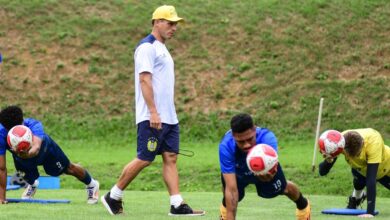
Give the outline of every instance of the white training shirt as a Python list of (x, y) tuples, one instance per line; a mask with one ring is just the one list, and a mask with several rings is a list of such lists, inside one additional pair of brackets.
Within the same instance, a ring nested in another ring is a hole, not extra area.
[(152, 84), (155, 104), (161, 119), (162, 123), (171, 124), (177, 124), (178, 120), (174, 103), (174, 86), (175, 82), (174, 67), (174, 62), (169, 52), (164, 44), (157, 40), (156, 40), (154, 36), (150, 34), (139, 43), (134, 53), (135, 69), (135, 93), (136, 115), (136, 124), (146, 120), (150, 120), (150, 113), (142, 94), (139, 78), (140, 73), (144, 72), (148, 72), (152, 74)]

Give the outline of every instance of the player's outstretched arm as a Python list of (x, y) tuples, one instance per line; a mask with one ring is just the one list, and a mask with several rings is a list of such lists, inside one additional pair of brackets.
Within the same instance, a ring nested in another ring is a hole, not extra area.
[(238, 192), (236, 179), (236, 175), (234, 174), (223, 174), (223, 176), (226, 185), (224, 195), (225, 195), (225, 199), (227, 214), (226, 216), (228, 220), (234, 220), (236, 215), (239, 197)]
[(34, 157), (37, 156), (40, 150), (42, 142), (42, 139), (37, 136), (34, 135), (33, 137), (33, 141), (31, 149), (28, 152), (28, 158)]
[(5, 155), (0, 155), (0, 204), (5, 204), (6, 202), (6, 189), (7, 175), (6, 162)]
[(368, 164), (367, 167), (366, 185), (367, 193), (367, 213), (373, 215), (375, 210), (376, 192), (376, 180), (379, 164), (380, 163), (377, 163), (373, 164)]
[(323, 176), (328, 174), (330, 170), (333, 166), (335, 163), (337, 159), (337, 157), (333, 158), (325, 158), (325, 160), (319, 164), (319, 172), (320, 176)]

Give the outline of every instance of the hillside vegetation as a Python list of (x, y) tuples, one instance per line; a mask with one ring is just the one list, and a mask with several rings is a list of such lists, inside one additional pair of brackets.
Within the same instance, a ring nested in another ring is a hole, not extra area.
[(186, 22), (180, 25), (176, 36), (166, 44), (175, 60), (176, 74), (176, 101), (184, 138), (218, 140), (228, 127), (228, 120), (235, 112), (251, 112), (259, 125), (270, 127), (280, 138), (291, 138), (314, 137), (320, 97), (324, 97), (324, 104), (322, 128), (345, 129), (359, 127), (373, 127), (379, 130), (386, 138), (390, 138), (390, 2), (386, 0), (317, 0), (305, 1), (254, 0), (242, 1), (225, 0), (211, 1), (206, 0), (172, 1), (116, 1), (80, 0), (64, 1), (48, 0), (16, 1), (0, 0), (0, 51), (4, 57), (0, 67), (0, 105), (18, 104), (23, 106), (28, 115), (44, 120), (52, 135), (64, 138), (81, 138), (134, 133), (134, 101), (133, 50), (138, 41), (151, 31), (151, 14), (156, 7), (162, 4), (173, 4)]

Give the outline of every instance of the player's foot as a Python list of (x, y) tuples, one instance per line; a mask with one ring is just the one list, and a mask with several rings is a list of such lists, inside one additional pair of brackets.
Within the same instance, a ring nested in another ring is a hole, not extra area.
[(364, 191), (362, 197), (358, 199), (355, 197), (349, 196), (348, 201), (347, 209), (355, 209), (363, 203), (366, 198), (366, 194)]
[(171, 206), (170, 213), (168, 213), (168, 215), (173, 216), (200, 216), (205, 215), (205, 211), (201, 210), (193, 210), (188, 204), (184, 203), (182, 203), (179, 207), (175, 208), (172, 204)]
[(37, 180), (36, 179), (33, 185), (28, 184), (25, 190), (22, 195), (21, 199), (32, 199), (36, 192), (39, 184), (39, 181)]
[(110, 192), (107, 193), (107, 194), (101, 197), (101, 201), (102, 203), (111, 215), (115, 215), (122, 214), (123, 212), (123, 203), (121, 200), (117, 200), (110, 198)]
[(95, 182), (95, 186), (93, 187), (86, 187), (87, 195), (87, 203), (90, 204), (96, 204), (98, 202), (99, 196), (99, 182), (95, 180), (94, 180)]
[(225, 205), (224, 207), (222, 203), (220, 206), (220, 220), (226, 220), (227, 218), (227, 211)]
[(311, 209), (309, 199), (308, 202), (307, 206), (303, 209), (302, 210), (296, 209), (296, 219), (299, 220), (310, 220), (311, 218)]

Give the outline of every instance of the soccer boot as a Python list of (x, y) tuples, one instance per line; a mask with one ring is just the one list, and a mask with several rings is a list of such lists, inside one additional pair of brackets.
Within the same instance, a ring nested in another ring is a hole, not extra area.
[(220, 206), (220, 220), (226, 220), (227, 218), (227, 211), (225, 205), (224, 207), (222, 203)]
[(193, 210), (188, 204), (184, 203), (182, 203), (179, 207), (175, 208), (172, 204), (171, 206), (170, 213), (167, 215), (174, 216), (201, 216), (205, 215), (205, 211), (201, 210)]
[(98, 202), (99, 196), (99, 182), (95, 180), (94, 180), (95, 182), (95, 186), (93, 187), (86, 187), (87, 195), (87, 203), (90, 204), (96, 204)]
[(310, 220), (311, 218), (311, 209), (309, 199), (308, 202), (307, 206), (303, 209), (302, 210), (296, 209), (296, 219), (299, 220)]
[(21, 199), (32, 199), (36, 192), (39, 184), (39, 181), (37, 180), (35, 180), (33, 185), (28, 184), (21, 197)]
[(349, 196), (348, 201), (347, 209), (355, 209), (363, 203), (366, 198), (366, 194), (364, 191), (362, 197), (358, 199), (355, 197)]
[(117, 200), (110, 198), (110, 192), (109, 192), (100, 198), (102, 203), (111, 215), (118, 215), (123, 213), (123, 203), (121, 200)]

